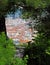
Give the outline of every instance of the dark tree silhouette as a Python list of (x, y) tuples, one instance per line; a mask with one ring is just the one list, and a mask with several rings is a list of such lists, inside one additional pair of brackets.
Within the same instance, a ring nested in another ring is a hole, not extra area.
[(3, 32), (5, 32), (6, 35), (6, 29), (5, 22), (5, 18), (6, 17), (2, 16), (0, 18), (0, 33)]

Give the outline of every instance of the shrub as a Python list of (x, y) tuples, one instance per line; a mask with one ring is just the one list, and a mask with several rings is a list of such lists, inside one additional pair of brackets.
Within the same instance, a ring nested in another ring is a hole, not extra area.
[(14, 58), (15, 51), (15, 47), (12, 40), (10, 39), (6, 40), (6, 37), (4, 33), (1, 33), (0, 36), (0, 65), (27, 65), (27, 63), (26, 58), (22, 59), (23, 58)]
[(46, 37), (45, 36), (42, 32), (40, 35), (39, 33), (35, 39), (35, 42), (31, 44), (30, 42), (30, 46), (29, 44), (27, 48), (26, 46), (24, 57), (26, 55), (28, 55), (28, 65), (50, 65), (50, 60), (49, 62), (50, 58), (50, 40), (46, 39), (48, 38)]
[(6, 38), (6, 37), (4, 33), (1, 33), (0, 36), (0, 65), (6, 65), (7, 63), (7, 65), (11, 64), (12, 61), (14, 56), (15, 48), (13, 43), (12, 40), (8, 39), (7, 41)]

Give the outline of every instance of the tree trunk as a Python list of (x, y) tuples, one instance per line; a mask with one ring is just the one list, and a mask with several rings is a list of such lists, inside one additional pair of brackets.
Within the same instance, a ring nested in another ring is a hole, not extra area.
[(6, 34), (6, 30), (5, 21), (5, 16), (1, 16), (0, 19), (0, 33), (3, 32)]

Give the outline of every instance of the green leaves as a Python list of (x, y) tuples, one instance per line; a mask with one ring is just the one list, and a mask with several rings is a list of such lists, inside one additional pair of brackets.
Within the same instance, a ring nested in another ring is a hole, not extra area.
[(6, 40), (6, 36), (5, 36), (4, 32), (0, 34), (0, 65), (13, 65), (11, 64), (16, 65), (27, 65), (27, 58), (24, 58), (24, 60), (21, 58), (14, 58), (15, 53), (15, 49), (16, 50), (12, 40), (8, 39), (10, 40)]
[(44, 8), (48, 5), (46, 4), (49, 4), (50, 1), (46, 0), (26, 0), (26, 4), (29, 6), (36, 7), (34, 8), (38, 8), (41, 7), (39, 8)]
[(6, 37), (4, 33), (0, 34), (0, 65), (5, 65), (11, 63), (15, 52), (15, 48), (13, 44), (12, 40), (6, 40)]
[(27, 61), (26, 63), (25, 58), (24, 60), (21, 58), (16, 58), (16, 61), (14, 65), (27, 65)]
[(6, 15), (5, 14), (7, 11), (8, 0), (1, 0), (0, 3), (0, 16), (2, 15)]

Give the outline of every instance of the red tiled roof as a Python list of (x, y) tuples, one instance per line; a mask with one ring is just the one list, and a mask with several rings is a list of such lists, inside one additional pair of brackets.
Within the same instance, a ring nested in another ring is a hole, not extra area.
[[(30, 39), (26, 37), (27, 35), (26, 31), (30, 33), (30, 35), (32, 34), (32, 29), (30, 29), (27, 27), (27, 25), (24, 24), (24, 23), (20, 23), (19, 25), (15, 26), (12, 27), (11, 25), (13, 24), (11, 24), (9, 25), (9, 23), (6, 23), (6, 30), (7, 30), (8, 36), (9, 38), (12, 38), (12, 39), (19, 39), (19, 42), (21, 42), (24, 43), (27, 42), (31, 40), (31, 38)], [(14, 21), (14, 24), (16, 22), (18, 23), (17, 21)], [(13, 22), (10, 20), (10, 22)], [(6, 20), (7, 21), (7, 20)], [(25, 36), (26, 35), (26, 36)], [(24, 37), (25, 37), (25, 38)]]

